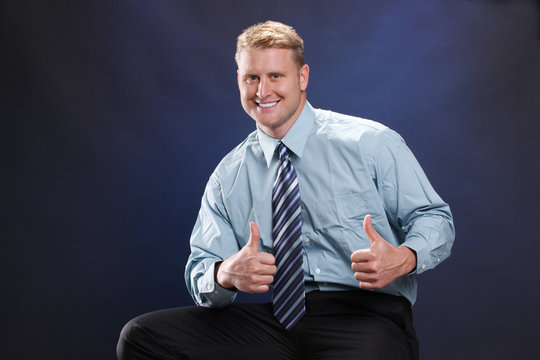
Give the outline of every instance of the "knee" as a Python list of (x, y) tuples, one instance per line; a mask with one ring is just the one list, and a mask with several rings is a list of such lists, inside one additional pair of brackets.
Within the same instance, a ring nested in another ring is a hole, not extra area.
[(129, 339), (132, 331), (132, 330), (137, 331), (137, 326), (138, 328), (137, 322), (137, 318), (134, 318), (124, 325), (120, 333), (119, 341), (127, 341), (128, 337)]
[(144, 327), (141, 323), (141, 315), (131, 320), (125, 324), (120, 333), (120, 334), (116, 350), (118, 359), (120, 360), (124, 359), (133, 358), (131, 355), (139, 349), (144, 342), (145, 332)]

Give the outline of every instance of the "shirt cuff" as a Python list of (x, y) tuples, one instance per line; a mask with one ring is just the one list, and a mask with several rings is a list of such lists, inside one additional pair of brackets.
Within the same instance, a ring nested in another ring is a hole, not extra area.
[(219, 285), (215, 280), (215, 263), (212, 263), (204, 275), (198, 279), (198, 287), (200, 294), (200, 304), (205, 307), (220, 308), (230, 305), (235, 299), (237, 292), (234, 290), (227, 289)]
[(419, 274), (434, 267), (431, 263), (431, 258), (425, 240), (419, 237), (410, 237), (402, 244), (399, 246), (404, 246), (409, 248), (415, 252), (417, 261), (416, 268), (409, 274)]

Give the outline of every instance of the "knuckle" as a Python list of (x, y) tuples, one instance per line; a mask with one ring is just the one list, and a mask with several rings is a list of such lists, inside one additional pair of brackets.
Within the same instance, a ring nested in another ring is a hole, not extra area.
[(261, 270), (261, 266), (259, 262), (252, 262), (249, 264), (248, 271), (248, 272), (252, 274), (255, 273), (259, 273)]
[(382, 267), (380, 261), (375, 260), (371, 265), (371, 268), (374, 273), (379, 274), (382, 269)]

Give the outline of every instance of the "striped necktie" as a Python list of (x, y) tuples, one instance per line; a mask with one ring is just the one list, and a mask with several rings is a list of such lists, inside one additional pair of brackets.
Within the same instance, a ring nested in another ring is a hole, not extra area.
[(297, 176), (289, 157), (289, 149), (279, 141), (277, 149), (279, 157), (279, 167), (277, 177), (274, 183), (272, 197), (274, 253), (276, 261), (277, 271), (274, 278), (273, 301), (274, 314), (288, 331), (301, 319), (305, 312), (305, 298), (303, 264), (303, 250), (301, 240), (302, 228), (300, 200)]

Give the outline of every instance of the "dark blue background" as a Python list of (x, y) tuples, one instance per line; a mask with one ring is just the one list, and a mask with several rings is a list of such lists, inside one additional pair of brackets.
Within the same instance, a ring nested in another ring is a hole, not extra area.
[(313, 106), (374, 119), (395, 129), (407, 140), (438, 192), (452, 207), (458, 234), (451, 259), (419, 277), (419, 298), (414, 310), (423, 359), (535, 359), (540, 353), (540, 280), (538, 227), (540, 128), (540, 10), (538, 1), (458, 1), (454, 0), (392, 1), (66, 1), (3, 1), (0, 7), (2, 45), (0, 86), (2, 131), (1, 262), (0, 352), (3, 359), (113, 359), (118, 335), (124, 323), (136, 315), (161, 308), (193, 304), (184, 285), (183, 271), (188, 254), (189, 238), (205, 183), (219, 160), (254, 128), (254, 123), (241, 109), (236, 83), (235, 38), (246, 26), (271, 18), (293, 25), (305, 40), (307, 62), (311, 67), (308, 97)]

